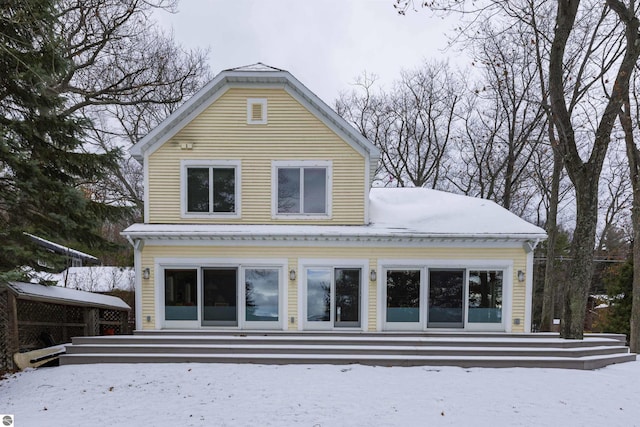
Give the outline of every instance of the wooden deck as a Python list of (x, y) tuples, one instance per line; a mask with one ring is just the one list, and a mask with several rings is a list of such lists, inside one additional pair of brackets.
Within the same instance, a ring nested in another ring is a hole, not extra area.
[(112, 363), (244, 363), (267, 364), (355, 364), (389, 366), (447, 366), (500, 368), (523, 367), (581, 369), (596, 369), (612, 364), (636, 360), (636, 355), (629, 352), (624, 335), (610, 334), (598, 334), (586, 335), (584, 340), (563, 340), (556, 334), (541, 333), (529, 334), (434, 332), (422, 333), (303, 332), (226, 330), (166, 331), (138, 331), (132, 336), (75, 337), (67, 349), (67, 353), (61, 357), (61, 364)]

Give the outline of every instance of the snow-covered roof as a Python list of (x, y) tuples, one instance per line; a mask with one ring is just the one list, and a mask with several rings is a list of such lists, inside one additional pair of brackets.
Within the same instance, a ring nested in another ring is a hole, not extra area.
[(99, 266), (90, 266), (86, 267), (71, 267), (59, 274), (57, 278), (57, 286), (93, 292), (109, 292), (113, 290), (134, 291), (134, 286), (135, 274), (133, 268), (129, 267)]
[(119, 298), (111, 296), (71, 289), (63, 288), (56, 286), (49, 286), (37, 284), (18, 282), (9, 282), (8, 285), (20, 298), (46, 302), (75, 305), (96, 307), (96, 306), (109, 309), (130, 310), (130, 306)]
[(357, 151), (368, 158), (371, 165), (371, 170), (375, 170), (380, 156), (380, 151), (374, 144), (367, 139), (323, 101), (287, 71), (260, 63), (225, 70), (220, 73), (172, 114), (132, 147), (129, 151), (135, 159), (142, 163), (146, 154), (152, 153), (176, 134), (193, 119), (208, 107), (230, 87), (241, 87), (249, 85), (253, 87), (263, 85), (270, 87), (280, 86)]
[(474, 235), (530, 235), (547, 236), (543, 229), (528, 222), (490, 200), (423, 188), (373, 188), (370, 192), (370, 216), (373, 227), (391, 230), (403, 230), (404, 232), (436, 235), (441, 234)]
[(67, 247), (45, 239), (28, 233), (24, 232), (24, 234), (34, 241), (40, 245), (57, 253), (63, 254), (72, 257), (95, 262), (98, 262), (98, 258), (89, 254)]
[(240, 224), (234, 225), (212, 224), (133, 224), (122, 233), (131, 238), (249, 240), (257, 239), (286, 240), (330, 239), (355, 241), (364, 240), (392, 241), (409, 239), (413, 241), (450, 239), (459, 240), (476, 240), (491, 239), (521, 241), (546, 239), (545, 230), (524, 220), (493, 202), (487, 200), (422, 188), (373, 188), (370, 193), (370, 224), (357, 226), (305, 225), (254, 225)]

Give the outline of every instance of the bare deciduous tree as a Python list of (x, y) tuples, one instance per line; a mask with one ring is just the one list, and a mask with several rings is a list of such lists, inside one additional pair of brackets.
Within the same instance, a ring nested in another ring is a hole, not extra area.
[[(547, 76), (548, 105), (556, 153), (562, 160), (575, 189), (576, 201), (576, 224), (573, 236), (568, 282), (565, 287), (563, 317), (561, 335), (566, 338), (583, 338), (585, 307), (593, 270), (593, 255), (597, 225), (598, 201), (598, 184), (615, 121), (622, 106), (625, 93), (629, 91), (629, 80), (640, 53), (636, 1), (607, 0), (603, 2), (592, 0), (568, 0), (555, 3), (554, 24), (539, 34), (549, 41)], [(462, 37), (473, 38), (476, 33), (464, 31), (488, 16), (510, 22), (531, 22), (531, 2), (527, 0), (508, 2), (493, 0), (484, 2), (442, 0), (426, 3), (431, 8), (453, 10), (464, 13), (469, 17), (462, 29)], [(396, 0), (396, 6), (403, 10), (413, 5), (413, 1)], [(551, 4), (545, 1), (542, 5)]]
[[(64, 95), (67, 101), (65, 114), (78, 114), (88, 120), (87, 136), (88, 150), (102, 151), (118, 147), (127, 147), (136, 142), (200, 88), (209, 75), (206, 63), (207, 52), (199, 50), (183, 50), (171, 36), (157, 27), (151, 14), (156, 10), (174, 11), (176, 0), (132, 0), (124, 2), (113, 0), (59, 0), (58, 5), (61, 24), (60, 32), (66, 44), (66, 56), (72, 65), (67, 73), (51, 85), (51, 90)], [(86, 183), (94, 198), (106, 203), (136, 207), (138, 214), (142, 209), (142, 190), (140, 167), (127, 156), (122, 156), (120, 169), (106, 181)]]
[(357, 89), (348, 94), (342, 94), (336, 105), (337, 112), (359, 129), (361, 133), (372, 141), (381, 149), (382, 159), (378, 177), (386, 185), (424, 187), (436, 188), (441, 184), (447, 172), (449, 159), (447, 155), (452, 139), (459, 101), (463, 87), (456, 76), (445, 62), (431, 62), (416, 70), (402, 72), (400, 79), (394, 83), (391, 91), (375, 90), (375, 79), (365, 75), (356, 82)]

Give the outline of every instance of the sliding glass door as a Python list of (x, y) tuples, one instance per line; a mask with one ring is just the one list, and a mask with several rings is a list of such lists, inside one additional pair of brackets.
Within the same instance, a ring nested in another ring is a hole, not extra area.
[(202, 326), (238, 326), (238, 293), (237, 284), (238, 268), (205, 268), (203, 271), (203, 278), (202, 291), (203, 297)]
[(243, 268), (244, 284), (244, 324), (246, 328), (253, 328), (257, 329), (270, 328), (278, 328), (280, 319), (280, 270), (276, 268)]
[(395, 330), (458, 329), (463, 328), (471, 330), (505, 330), (503, 301), (505, 293), (504, 279), (507, 269), (490, 269), (468, 268), (391, 267), (383, 270), (384, 283), (382, 290), (384, 330)]
[(464, 307), (463, 303), (464, 295), (464, 284), (465, 270), (459, 269), (429, 269), (429, 286), (427, 327), (432, 328), (464, 328)]
[(164, 315), (165, 321), (198, 321), (197, 269), (166, 269), (164, 272)]
[(361, 280), (362, 270), (358, 268), (307, 268), (306, 273), (306, 313), (305, 326), (311, 329), (327, 329), (345, 327), (361, 327)]
[(390, 270), (386, 271), (386, 301), (385, 314), (387, 323), (391, 329), (422, 329), (421, 301), (421, 271), (418, 269), (407, 269), (405, 270)]

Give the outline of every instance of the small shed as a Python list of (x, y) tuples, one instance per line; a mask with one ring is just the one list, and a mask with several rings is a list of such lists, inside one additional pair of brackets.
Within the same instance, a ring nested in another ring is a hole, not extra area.
[(68, 343), (73, 336), (86, 336), (124, 334), (129, 334), (128, 319), (131, 307), (118, 297), (53, 286), (18, 282), (0, 283), (0, 371), (13, 369), (12, 354), (21, 351), (27, 351), (62, 343)]

